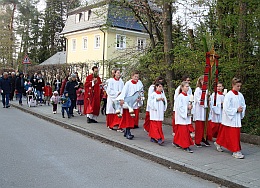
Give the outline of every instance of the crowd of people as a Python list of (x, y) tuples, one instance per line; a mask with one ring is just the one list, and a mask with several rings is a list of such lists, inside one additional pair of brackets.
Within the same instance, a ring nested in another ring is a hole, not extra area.
[[(132, 129), (139, 127), (139, 110), (143, 103), (144, 86), (139, 78), (139, 71), (133, 71), (131, 75), (131, 79), (124, 83), (119, 69), (113, 69), (111, 78), (102, 83), (98, 73), (98, 67), (94, 66), (92, 69), (92, 73), (87, 76), (84, 84), (79, 78), (76, 72), (62, 80), (58, 75), (51, 84), (45, 81), (40, 73), (34, 74), (30, 79), (25, 77), (23, 73), (16, 74), (14, 73), (8, 74), (5, 71), (0, 79), (0, 91), (2, 95), (2, 101), (4, 109), (10, 107), (9, 101), (16, 97), (20, 105), (23, 105), (22, 96), (27, 95), (27, 104), (33, 104), (35, 100), (36, 105), (52, 105), (52, 110), (55, 115), (58, 110), (58, 104), (61, 103), (61, 113), (63, 118), (65, 118), (65, 111), (68, 118), (74, 117), (74, 109), (76, 109), (79, 115), (86, 115), (87, 123), (97, 123), (100, 110), (106, 117), (106, 125), (108, 129), (122, 132), (126, 139), (132, 140), (134, 136), (131, 132)], [(222, 146), (231, 151), (234, 158), (242, 159), (244, 156), (241, 152), (240, 137), (241, 119), (245, 116), (246, 105), (243, 95), (239, 92), (242, 84), (240, 79), (236, 78), (232, 79), (232, 89), (228, 92), (223, 92), (224, 87), (221, 82), (217, 83), (217, 92), (207, 95), (208, 91), (206, 91), (205, 99), (201, 97), (203, 92), (202, 88), (204, 80), (204, 75), (198, 78), (194, 96), (190, 84), (191, 80), (189, 76), (183, 76), (182, 82), (175, 91), (174, 98), (174, 106), (172, 116), (172, 131), (173, 138), (172, 143), (176, 148), (180, 148), (189, 153), (193, 153), (191, 146), (199, 147), (206, 146), (210, 146), (209, 140), (212, 141), (216, 138), (214, 144), (219, 152), (223, 151)], [(167, 109), (167, 100), (164, 88), (164, 78), (158, 76), (148, 90), (148, 94), (145, 119), (143, 127), (148, 134), (151, 142), (160, 145), (164, 145), (164, 135), (162, 126), (164, 118), (164, 113)], [(120, 105), (117, 109), (116, 101)], [(103, 99), (103, 107), (100, 106)], [(210, 96), (209, 100), (206, 96)]]

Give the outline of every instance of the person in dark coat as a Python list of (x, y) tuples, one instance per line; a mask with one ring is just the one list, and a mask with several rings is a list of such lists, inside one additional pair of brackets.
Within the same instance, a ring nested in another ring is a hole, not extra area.
[(73, 109), (74, 109), (76, 105), (76, 101), (77, 97), (76, 92), (79, 86), (77, 81), (76, 78), (77, 78), (75, 74), (72, 74), (71, 77), (71, 81), (69, 81), (66, 83), (65, 90), (66, 91), (68, 92), (68, 95), (71, 101), (71, 105), (69, 109), (69, 112), (71, 117), (74, 117), (73, 113)]
[(37, 95), (38, 101), (41, 103), (39, 104), (43, 103), (43, 97), (42, 99), (43, 95), (43, 89), (45, 85), (45, 83), (44, 79), (43, 79), (41, 74), (38, 74), (37, 78), (36, 79), (36, 85), (35, 87)]
[(15, 72), (12, 72), (10, 77), (8, 78), (10, 78), (11, 86), (10, 101), (13, 101), (13, 99), (15, 91), (15, 86), (16, 76)]
[(53, 83), (54, 87), (54, 91), (58, 91), (59, 95), (62, 93), (60, 93), (62, 82), (60, 78), (60, 75), (57, 75), (56, 78)]
[(17, 78), (16, 79), (15, 87), (16, 95), (18, 96), (19, 100), (19, 104), (22, 105), (22, 98), (24, 91), (24, 84), (25, 82), (24, 75), (23, 73), (19, 73), (19, 77)]
[(4, 71), (3, 76), (0, 80), (0, 91), (2, 96), (2, 100), (3, 106), (4, 108), (8, 108), (10, 107), (9, 103), (9, 99), (11, 91), (11, 83), (7, 72), (5, 72)]
[(35, 89), (37, 85), (36, 78), (37, 80), (37, 75), (39, 74), (35, 73), (31, 78), (30, 81), (32, 85), (33, 88)]

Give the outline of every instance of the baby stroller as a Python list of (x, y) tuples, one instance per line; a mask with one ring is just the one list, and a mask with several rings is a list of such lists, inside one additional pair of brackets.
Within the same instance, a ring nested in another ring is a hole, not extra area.
[(28, 107), (33, 107), (37, 106), (37, 103), (35, 93), (33, 91), (32, 87), (29, 87), (27, 91), (26, 90), (27, 102)]

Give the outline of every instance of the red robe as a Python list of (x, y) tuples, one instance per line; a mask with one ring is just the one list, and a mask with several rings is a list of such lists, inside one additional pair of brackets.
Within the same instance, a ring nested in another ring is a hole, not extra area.
[(173, 143), (177, 144), (183, 148), (187, 148), (193, 145), (194, 145), (194, 144), (190, 135), (190, 125), (175, 125), (175, 135), (173, 141)]
[(100, 110), (101, 95), (101, 91), (100, 84), (102, 83), (100, 77), (97, 77), (97, 82), (92, 87), (93, 74), (91, 74), (86, 77), (85, 87), (84, 100), (84, 114), (92, 114), (98, 117)]
[(149, 111), (146, 111), (145, 120), (145, 121), (143, 125), (144, 128), (148, 133), (150, 129), (150, 115)]
[(149, 133), (149, 137), (153, 138), (157, 140), (162, 139), (163, 142), (164, 140), (164, 136), (162, 128), (162, 121), (158, 121), (150, 120), (150, 126)]
[(240, 134), (240, 127), (231, 127), (220, 124), (218, 136), (216, 142), (219, 145), (224, 147), (232, 152), (236, 152), (241, 151)]

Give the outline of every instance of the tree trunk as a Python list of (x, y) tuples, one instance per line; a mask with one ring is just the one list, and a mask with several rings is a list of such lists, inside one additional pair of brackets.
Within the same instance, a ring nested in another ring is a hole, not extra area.
[(193, 29), (188, 29), (188, 33), (190, 44), (190, 48), (191, 50), (195, 50), (195, 43)]
[(239, 3), (239, 18), (238, 41), (238, 63), (242, 64), (245, 60), (247, 48), (246, 46), (247, 32), (246, 21), (245, 17), (247, 12), (247, 5), (245, 1), (244, 0), (240, 0)]
[(172, 38), (172, 5), (173, 1), (171, 0), (164, 0), (163, 3), (163, 27), (164, 47), (164, 55), (166, 66), (166, 79), (168, 90), (169, 98), (170, 104), (169, 102), (169, 107), (172, 108), (173, 106), (173, 81), (172, 83), (173, 77), (173, 70), (172, 65), (174, 62), (174, 56), (172, 51), (173, 47)]

